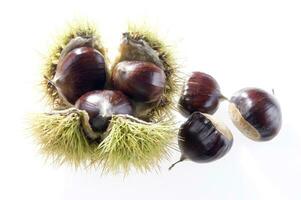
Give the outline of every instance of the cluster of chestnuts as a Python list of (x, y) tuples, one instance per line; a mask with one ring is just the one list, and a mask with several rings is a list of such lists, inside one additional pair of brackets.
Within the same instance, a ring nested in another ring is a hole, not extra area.
[[(50, 112), (39, 114), (33, 121), (32, 129), (43, 151), (61, 163), (67, 161), (77, 166), (83, 163), (102, 163), (106, 171), (123, 169), (127, 171), (130, 167), (135, 167), (144, 171), (150, 169), (166, 156), (173, 141), (175, 128), (169, 115), (173, 97), (177, 90), (177, 73), (175, 60), (168, 47), (155, 33), (143, 26), (132, 26), (123, 34), (119, 49), (119, 55), (110, 63), (107, 57), (106, 48), (102, 46), (101, 37), (95, 32), (95, 27), (90, 24), (72, 26), (58, 43), (48, 61), (43, 72), (45, 93), (51, 105)], [(163, 120), (161, 115), (166, 116)]]
[[(79, 40), (83, 40), (86, 38), (75, 38), (70, 41), (64, 49), (64, 55), (60, 57), (53, 80), (51, 80), (52, 85), (56, 88), (60, 96), (70, 105), (74, 105), (77, 109), (86, 111), (89, 116), (89, 123), (92, 130), (96, 133), (101, 133), (105, 132), (113, 115), (126, 115), (135, 116), (135, 103), (147, 105), (152, 104), (156, 104), (161, 100), (166, 83), (166, 76), (163, 69), (150, 61), (141, 61), (139, 56), (135, 55), (137, 60), (127, 60), (119, 62), (114, 65), (111, 73), (111, 77), (108, 77), (107, 66), (103, 55), (94, 48), (84, 45), (87, 43), (78, 43)], [(95, 139), (92, 135), (86, 134), (91, 139)]]
[[(221, 99), (228, 100), (220, 93), (220, 88), (216, 80), (210, 75), (200, 72), (193, 72), (188, 78), (183, 87), (178, 106), (180, 111), (185, 116), (189, 116), (186, 122), (180, 128), (178, 136), (178, 142), (182, 155), (179, 161), (172, 165), (170, 169), (177, 163), (186, 159), (202, 163), (212, 161), (222, 157), (230, 150), (233, 142), (233, 137), (229, 129), (221, 122), (216, 119), (211, 115), (217, 110)], [(234, 124), (244, 135), (253, 140), (258, 141), (265, 141), (270, 140), (276, 136), (280, 129), (281, 125), (281, 111), (279, 105), (274, 96), (261, 89), (255, 88), (244, 88), (233, 95), (229, 101), (229, 112), (231, 119)]]
[[(105, 50), (94, 31), (93, 27), (87, 27), (77, 26), (68, 33), (54, 51), (44, 73), (46, 93), (54, 105), (51, 112), (40, 115), (34, 121), (34, 131), (44, 151), (60, 162), (69, 161), (76, 164), (83, 162), (99, 160), (109, 168), (123, 169), (127, 170), (132, 166), (144, 171), (150, 169), (161, 160), (164, 155), (168, 154), (169, 146), (173, 139), (175, 124), (164, 120), (171, 107), (173, 96), (177, 91), (177, 74), (176, 65), (171, 54), (165, 44), (154, 35), (148, 35), (150, 31), (134, 28), (123, 34), (118, 56), (110, 67)], [(222, 95), (217, 81), (209, 75), (201, 72), (193, 72), (188, 78), (184, 84), (178, 104), (180, 112), (189, 119), (180, 127), (178, 134), (178, 144), (182, 154), (180, 160), (171, 166), (171, 168), (177, 163), (187, 159), (197, 162), (208, 162), (221, 158), (231, 149), (233, 138), (231, 131), (213, 116), (218, 107), (221, 100), (228, 100), (231, 119), (238, 129), (251, 139), (258, 141), (264, 141), (272, 139), (279, 131), (281, 124), (281, 113), (279, 105), (273, 96), (262, 90), (254, 88), (246, 88), (239, 91), (229, 100)]]

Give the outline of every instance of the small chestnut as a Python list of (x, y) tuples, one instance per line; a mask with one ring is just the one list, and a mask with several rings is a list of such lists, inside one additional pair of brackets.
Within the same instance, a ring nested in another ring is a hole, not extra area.
[(105, 90), (98, 90), (96, 91), (92, 91), (85, 94), (79, 98), (76, 102), (75, 107), (81, 110), (85, 110), (89, 116), (89, 123), (93, 131), (98, 132), (104, 132), (107, 128), (112, 115), (121, 114), (133, 115), (133, 109), (131, 104), (127, 97), (123, 93), (119, 91)]
[(244, 135), (253, 140), (258, 141), (265, 141), (270, 140), (275, 137), (278, 133), (281, 127), (282, 121), (282, 116), (279, 104), (278, 103), (274, 96), (270, 94), (263, 90), (256, 88), (245, 88), (240, 90), (230, 99), (229, 110), (230, 116), (234, 124)]
[(204, 163), (216, 160), (222, 157), (231, 149), (233, 141), (233, 137), (230, 131), (223, 123), (218, 121), (210, 115), (199, 112), (194, 112), (180, 128), (178, 135), (178, 141), (179, 147), (182, 153), (180, 160), (172, 165), (170, 169), (176, 164), (187, 159), (196, 162), (200, 163)]
[(219, 105), (219, 100), (223, 97), (220, 92), (220, 88), (216, 80), (211, 76), (205, 73), (199, 72), (193, 72), (186, 81), (182, 90), (181, 96), (179, 100), (179, 109), (183, 115), (188, 116), (195, 111), (199, 111), (203, 113), (213, 114), (217, 109)]
[(123, 92), (132, 99), (136, 101), (141, 102), (147, 103), (156, 102), (160, 100), (164, 91), (165, 86), (166, 82), (166, 77), (164, 71), (154, 64), (149, 62), (139, 61), (122, 61), (117, 64), (113, 69), (112, 74), (112, 83), (114, 88)]
[(106, 66), (104, 58), (102, 54), (95, 49), (90, 47), (79, 47), (72, 50), (59, 60), (54, 78), (52, 81), (54, 85), (57, 89), (59, 93), (68, 103), (73, 104), (79, 97), (87, 92), (95, 90), (103, 89), (106, 82)]

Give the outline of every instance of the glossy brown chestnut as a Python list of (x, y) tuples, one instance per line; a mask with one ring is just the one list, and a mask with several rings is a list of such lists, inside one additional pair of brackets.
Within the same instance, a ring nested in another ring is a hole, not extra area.
[(90, 47), (81, 47), (73, 49), (69, 52), (59, 61), (53, 82), (59, 93), (66, 100), (73, 105), (79, 97), (87, 92), (95, 90), (103, 89), (106, 82), (106, 66), (104, 58), (102, 54), (95, 49)]
[(104, 132), (107, 128), (112, 115), (121, 114), (133, 115), (133, 109), (131, 104), (127, 97), (120, 91), (104, 90), (98, 90), (96, 91), (92, 91), (85, 94), (79, 98), (76, 102), (75, 107), (81, 110), (85, 110), (89, 116), (89, 122), (91, 127), (93, 131), (98, 132)]
[(193, 72), (189, 77), (185, 83), (179, 101), (179, 108), (183, 115), (187, 116), (196, 111), (199, 111), (203, 113), (213, 114), (217, 109), (219, 105), (219, 100), (223, 97), (220, 92), (220, 88), (216, 80), (208, 74), (200, 72)]
[(166, 77), (164, 71), (154, 64), (149, 62), (137, 61), (122, 61), (116, 65), (113, 69), (112, 74), (112, 83), (114, 88), (123, 92), (132, 99), (139, 102), (144, 102), (146, 103), (155, 102), (161, 99), (165, 87)]
[(268, 93), (263, 90), (256, 88), (244, 88), (236, 93), (230, 100), (229, 111), (232, 120), (236, 127), (249, 138), (256, 141), (265, 141), (270, 140), (275, 137), (278, 133), (281, 127), (282, 121), (282, 116), (280, 107), (277, 101), (274, 96)]
[(233, 141), (233, 137), (230, 131), (223, 123), (218, 121), (210, 115), (199, 112), (194, 112), (180, 128), (178, 135), (178, 141), (179, 147), (182, 153), (181, 159), (170, 167), (170, 169), (177, 163), (182, 161), (186, 159), (196, 162), (203, 163), (213, 161), (218, 159), (222, 157), (231, 149)]

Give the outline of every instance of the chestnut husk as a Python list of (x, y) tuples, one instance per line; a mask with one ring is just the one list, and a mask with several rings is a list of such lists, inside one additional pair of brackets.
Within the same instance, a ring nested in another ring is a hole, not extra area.
[(146, 25), (129, 24), (128, 29), (122, 36), (122, 39), (119, 50), (119, 54), (115, 60), (112, 66), (112, 71), (119, 62), (126, 61), (137, 61), (150, 62), (161, 68), (164, 72), (166, 78), (166, 82), (162, 96), (157, 102), (152, 102), (148, 103), (132, 100), (136, 107), (135, 112), (138, 117), (148, 121), (156, 120), (160, 119), (164, 116), (171, 116), (171, 111), (177, 108), (176, 107), (173, 101), (175, 96), (174, 95), (179, 91), (180, 79), (178, 76), (178, 66), (172, 50), (170, 45), (165, 42), (161, 40), (157, 33), (153, 28), (145, 26)]
[(223, 123), (219, 121), (215, 118), (210, 115), (199, 112), (194, 112), (190, 116), (185, 123), (181, 125), (178, 135), (178, 143), (182, 154), (180, 160), (173, 164), (169, 169), (173, 168), (176, 164), (185, 160), (189, 160), (200, 163), (205, 163), (213, 161), (219, 159), (225, 155), (231, 149), (233, 142), (233, 137), (231, 132)]
[(111, 122), (107, 131), (106, 136), (97, 148), (94, 159), (96, 162), (96, 166), (101, 166), (104, 173), (122, 173), (126, 175), (133, 170), (144, 173), (147, 172), (160, 169), (160, 165), (163, 160), (170, 160), (170, 151), (176, 148), (173, 142), (176, 136), (175, 124), (171, 118), (166, 118), (163, 120), (156, 122), (147, 122), (129, 115), (114, 115), (110, 121)]
[[(64, 109), (70, 107), (70, 103), (58, 92), (56, 87), (52, 80), (54, 78), (59, 60), (63, 58), (67, 53), (71, 51), (75, 48), (82, 47), (89, 47), (93, 48), (99, 52), (104, 58), (106, 64), (108, 64), (107, 52), (103, 45), (100, 35), (97, 30), (94, 24), (86, 21), (76, 20), (78, 21), (71, 22), (67, 28), (59, 35), (57, 37), (47, 56), (45, 56), (44, 64), (42, 70), (42, 74), (41, 87), (47, 104), (56, 109)], [(107, 76), (108, 78), (108, 71)]]
[(211, 114), (215, 113), (219, 106), (220, 99), (225, 99), (220, 91), (220, 86), (214, 78), (208, 74), (201, 72), (194, 71), (190, 74), (184, 84), (179, 101), (178, 105), (179, 109), (183, 115), (187, 117), (195, 111), (199, 111), (203, 113)]
[(279, 132), (281, 127), (282, 121), (282, 116), (280, 106), (278, 102), (274, 96), (263, 90), (258, 88), (245, 88), (240, 90), (233, 95), (230, 100), (229, 109), (229, 113), (232, 121), (237, 128), (246, 136), (251, 139), (255, 141), (268, 141), (274, 138)]
[(86, 133), (89, 128), (85, 122), (88, 118), (87, 112), (73, 108), (62, 110), (53, 110), (49, 112), (43, 113), (37, 113), (31, 114), (30, 119), (30, 128), (34, 138), (38, 144), (40, 148), (41, 153), (49, 160), (57, 165), (67, 164), (72, 166), (76, 168), (82, 166), (86, 167), (91, 165), (91, 160), (96, 148), (97, 148), (97, 144), (92, 142), (89, 138), (86, 137)]
[(168, 159), (170, 150), (175, 148), (173, 142), (176, 135), (175, 125), (170, 118), (157, 122), (146, 122), (130, 115), (120, 114), (114, 115), (110, 118), (108, 127), (105, 132), (95, 132), (91, 127), (89, 121), (89, 114), (84, 110), (80, 110), (74, 107), (63, 110), (56, 110), (46, 113), (36, 113), (31, 120), (31, 128), (34, 137), (40, 146), (40, 150), (45, 156), (56, 164), (69, 164), (75, 167), (92, 167), (101, 168), (103, 173), (113, 173), (120, 172), (126, 174), (133, 169), (143, 172), (151, 171), (158, 168), (162, 160)]

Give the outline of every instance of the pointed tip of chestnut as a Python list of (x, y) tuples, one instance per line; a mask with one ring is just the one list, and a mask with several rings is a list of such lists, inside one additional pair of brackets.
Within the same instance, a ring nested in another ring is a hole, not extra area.
[(112, 74), (112, 83), (114, 88), (123, 92), (132, 99), (139, 102), (143, 102), (148, 103), (155, 102), (160, 100), (163, 94), (165, 87), (166, 81), (166, 77), (164, 71), (154, 64), (149, 62), (137, 61), (122, 61), (116, 65), (113, 69)]
[(87, 92), (95, 90), (103, 89), (106, 82), (106, 66), (104, 58), (102, 54), (95, 49), (90, 47), (80, 47), (73, 49), (69, 52), (59, 61), (53, 81), (58, 91), (69, 103), (74, 104), (79, 97)]
[(282, 116), (280, 106), (274, 96), (261, 89), (257, 88), (245, 88), (238, 91), (235, 95), (231, 97), (229, 107), (229, 113), (233, 123), (244, 135), (251, 139), (255, 141), (267, 141), (273, 139), (277, 135), (280, 130), (282, 122)]
[(192, 73), (184, 84), (179, 102), (179, 106), (180, 110), (183, 115), (188, 116), (197, 110), (203, 113), (214, 114), (218, 108), (219, 104), (219, 100), (223, 98), (220, 92), (220, 88), (217, 82), (213, 77), (208, 74), (201, 72), (192, 72)]
[(178, 141), (180, 149), (182, 153), (182, 157), (193, 161), (202, 163), (216, 160), (222, 157), (230, 150), (232, 146), (233, 140), (232, 134), (228, 128), (221, 122), (209, 115), (202, 114), (201, 112), (194, 112), (188, 119), (181, 127), (179, 133), (179, 137)]

